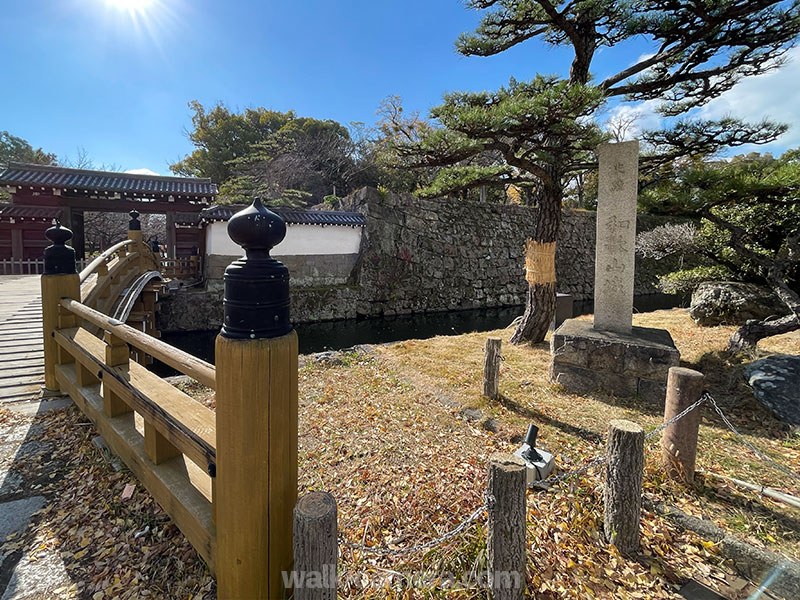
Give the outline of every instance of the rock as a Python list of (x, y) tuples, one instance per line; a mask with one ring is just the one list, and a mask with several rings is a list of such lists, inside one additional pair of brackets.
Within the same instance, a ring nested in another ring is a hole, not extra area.
[(800, 356), (779, 354), (756, 361), (747, 365), (744, 370), (744, 375), (749, 384), (753, 389), (756, 399), (773, 413), (778, 419), (793, 425), (800, 425), (800, 396), (797, 391), (800, 387)]
[(498, 433), (500, 424), (496, 419), (489, 417), (480, 422), (480, 427), (485, 430), (494, 433)]
[(692, 296), (689, 312), (692, 319), (700, 326), (714, 326), (723, 324), (734, 325), (743, 325), (750, 319), (761, 320), (771, 316), (782, 316), (788, 314), (788, 310), (771, 290), (752, 284), (737, 282), (706, 282), (699, 285)]
[(476, 422), (481, 420), (484, 416), (482, 412), (479, 409), (466, 407), (460, 410), (459, 413), (464, 419), (470, 422)]

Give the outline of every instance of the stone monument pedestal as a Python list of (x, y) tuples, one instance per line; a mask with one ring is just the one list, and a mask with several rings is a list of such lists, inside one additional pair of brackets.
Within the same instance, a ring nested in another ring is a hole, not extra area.
[(665, 399), (668, 368), (679, 365), (680, 355), (668, 331), (654, 328), (633, 327), (630, 334), (595, 329), (590, 321), (568, 319), (553, 334), (551, 340), (551, 362), (550, 380), (575, 393), (586, 394), (595, 391), (602, 391), (620, 397), (639, 396), (646, 400), (663, 403)]

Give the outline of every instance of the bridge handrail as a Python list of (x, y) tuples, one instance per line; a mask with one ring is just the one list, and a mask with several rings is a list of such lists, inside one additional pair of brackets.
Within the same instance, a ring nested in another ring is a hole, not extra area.
[(216, 370), (214, 366), (145, 333), (131, 327), (122, 322), (89, 307), (75, 300), (64, 298), (60, 300), (60, 306), (82, 319), (110, 332), (136, 348), (148, 354), (212, 389), (216, 389)]
[(93, 260), (80, 272), (79, 277), (81, 283), (82, 283), (97, 270), (98, 266), (107, 261), (108, 258), (123, 248), (136, 243), (134, 240), (128, 239), (120, 242), (109, 248), (103, 252)]

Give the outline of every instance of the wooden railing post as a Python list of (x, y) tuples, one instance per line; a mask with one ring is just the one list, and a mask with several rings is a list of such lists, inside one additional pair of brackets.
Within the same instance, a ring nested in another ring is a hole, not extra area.
[(489, 499), (487, 545), (488, 555), (488, 584), (493, 600), (523, 600), (526, 587), (526, 493), (527, 475), (525, 463), (516, 456), (499, 454), (490, 457), (488, 477), (488, 492)]
[[(700, 411), (696, 408), (674, 423), (666, 427), (662, 435), (662, 461), (670, 478), (690, 484), (694, 479), (700, 418)], [(704, 375), (697, 371), (681, 367), (671, 367), (668, 374), (664, 421), (668, 421), (696, 402), (702, 396), (704, 385)]]
[(110, 294), (110, 286), (107, 281), (108, 277), (108, 267), (106, 262), (102, 262), (97, 268), (97, 278), (96, 285), (101, 291), (99, 297), (102, 299), (108, 298)]
[[(103, 331), (103, 338), (106, 344), (105, 351), (105, 364), (108, 366), (124, 366), (129, 365), (130, 359), (130, 352), (128, 344), (118, 337), (108, 331)], [(130, 412), (132, 410), (122, 398), (112, 390), (105, 381), (102, 386), (102, 392), (104, 403), (104, 412), (109, 417), (115, 417)]]
[[(315, 491), (306, 494), (298, 500), (294, 510), (294, 565), (295, 579), (294, 600), (336, 600), (337, 592), (338, 539), (337, 518), (337, 508), (335, 499), (330, 493)], [(312, 585), (302, 585), (307, 582)]]
[[(55, 367), (59, 363), (60, 351), (52, 333), (59, 327), (60, 307), (59, 302), (61, 298), (80, 299), (80, 281), (76, 270), (74, 249), (65, 245), (72, 237), (72, 232), (58, 223), (46, 231), (46, 236), (53, 244), (44, 250), (45, 268), (41, 280), (43, 336), (45, 368), (45, 392), (59, 392), (59, 385), (56, 379)], [(60, 357), (66, 361), (68, 357)]]
[(609, 425), (607, 444), (606, 477), (604, 492), (604, 531), (607, 541), (616, 546), (621, 553), (628, 553), (636, 551), (639, 545), (644, 455), (644, 431), (640, 425), (624, 420), (612, 420)]
[(216, 397), (217, 453), (216, 476), (217, 569), (218, 597), (222, 600), (241, 598), (270, 600), (284, 597), (282, 573), (290, 571), (293, 557), (292, 538), (292, 513), (297, 497), (297, 337), (289, 321), (289, 281), (286, 267), (270, 257), (269, 250), (284, 238), (286, 229), (282, 219), (256, 202), (232, 217), (228, 224), (228, 233), (234, 241), (245, 248), (246, 257), (231, 264), (225, 271), (224, 325), (216, 341)]

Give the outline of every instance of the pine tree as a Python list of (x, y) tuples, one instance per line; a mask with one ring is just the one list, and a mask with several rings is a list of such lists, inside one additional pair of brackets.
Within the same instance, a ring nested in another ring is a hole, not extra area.
[[(430, 111), (439, 126), (424, 130), (419, 141), (395, 144), (396, 159), (409, 167), (440, 168), (434, 181), (420, 192), (429, 195), (458, 192), (485, 185), (512, 184), (533, 187), (538, 218), (527, 247), (531, 253), (555, 249), (566, 182), (577, 172), (591, 168), (596, 160), (592, 151), (604, 136), (594, 117), (609, 102), (661, 101), (658, 111), (669, 120), (668, 129), (644, 132), (639, 136), (652, 150), (649, 162), (713, 153), (721, 148), (772, 141), (787, 129), (770, 121), (747, 123), (731, 118), (708, 122), (686, 118), (687, 113), (734, 87), (742, 78), (776, 70), (800, 33), (800, 2), (757, 0), (571, 0), (566, 2), (545, 0), (468, 0), (468, 7), (485, 11), (476, 32), (459, 37), (456, 50), (467, 56), (493, 56), (533, 38), (554, 46), (569, 46), (574, 56), (567, 76), (538, 76), (528, 82), (514, 81), (494, 92), (447, 94), (442, 104)], [(555, 282), (530, 281), (525, 315), (510, 341), (536, 343), (544, 339), (555, 308)], [(629, 52), (623, 43), (634, 38), (649, 40), (653, 53), (642, 55), (636, 63), (595, 83), (591, 70), (599, 50)]]

